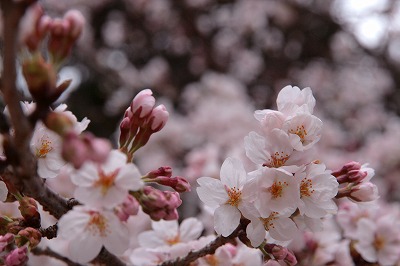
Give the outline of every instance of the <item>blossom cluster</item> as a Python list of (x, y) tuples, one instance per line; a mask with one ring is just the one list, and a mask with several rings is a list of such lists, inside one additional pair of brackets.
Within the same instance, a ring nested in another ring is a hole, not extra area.
[[(241, 219), (245, 218), (250, 221), (246, 230), (247, 237), (253, 247), (258, 247), (263, 243), (277, 241), (289, 241), (295, 238), (301, 231), (306, 230), (314, 232), (323, 231), (323, 219), (331, 214), (336, 214), (338, 208), (333, 198), (338, 197), (339, 184), (349, 183), (353, 188), (356, 181), (367, 183), (373, 174), (366, 178), (368, 172), (354, 168), (351, 172), (349, 165), (340, 177), (334, 176), (318, 158), (312, 153), (314, 144), (318, 142), (321, 136), (322, 121), (313, 114), (315, 100), (309, 87), (301, 90), (297, 87), (287, 86), (282, 89), (277, 98), (277, 104), (278, 110), (261, 110), (255, 111), (255, 117), (259, 122), (259, 133), (251, 132), (244, 139), (246, 154), (255, 165), (257, 169), (247, 173), (240, 159), (230, 158), (226, 159), (221, 168), (219, 180), (208, 176), (197, 179), (198, 187), (197, 192), (201, 200), (208, 206), (214, 209), (214, 228), (217, 233), (227, 237), (240, 225)], [(377, 198), (376, 192), (368, 197), (360, 196), (363, 189), (351, 189), (346, 196), (357, 201), (371, 201)], [(361, 177), (349, 180), (348, 176), (356, 176)]]

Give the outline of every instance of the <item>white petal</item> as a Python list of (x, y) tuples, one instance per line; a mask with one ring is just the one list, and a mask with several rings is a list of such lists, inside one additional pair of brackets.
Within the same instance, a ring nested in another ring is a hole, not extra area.
[(214, 207), (224, 203), (228, 200), (228, 196), (224, 186), (221, 182), (220, 180), (209, 177), (201, 177), (197, 179), (197, 183), (201, 186), (196, 189), (196, 190), (199, 197), (205, 204), (211, 207)]
[(247, 225), (246, 232), (247, 236), (251, 242), (251, 244), (253, 247), (257, 247), (264, 241), (266, 233), (265, 229), (261, 222), (257, 219), (258, 220), (252, 220), (250, 224)]
[(237, 188), (241, 188), (244, 184), (246, 180), (246, 172), (243, 165), (241, 161), (235, 158), (230, 157), (226, 159), (222, 165), (220, 172), (220, 178), (222, 183), (226, 185), (230, 188), (236, 187)]
[(225, 237), (229, 236), (238, 226), (239, 224), (241, 215), (239, 211), (236, 207), (229, 205), (223, 205), (221, 206), (215, 210), (214, 217), (214, 225), (215, 231)]
[(182, 242), (188, 242), (192, 240), (195, 240), (199, 238), (204, 228), (203, 225), (198, 219), (192, 217), (184, 220), (181, 224), (179, 229), (180, 233), (180, 237)]
[(92, 186), (95, 181), (99, 178), (97, 169), (96, 165), (90, 162), (87, 162), (78, 170), (71, 173), (71, 180), (75, 185), (83, 187), (87, 187)]
[(118, 150), (112, 150), (109, 155), (107, 161), (102, 165), (102, 169), (106, 172), (111, 172), (124, 166), (127, 162), (127, 157), (125, 154)]
[(105, 213), (105, 215), (109, 223), (110, 228), (111, 232), (108, 233), (103, 241), (104, 241), (104, 245), (107, 250), (114, 254), (118, 255), (122, 255), (124, 251), (126, 251), (129, 245), (129, 232), (127, 228), (114, 214), (114, 213), (109, 212), (111, 213)]
[(98, 237), (88, 236), (83, 234), (73, 242), (71, 242), (70, 241), (68, 250), (71, 259), (79, 263), (87, 263), (95, 258), (99, 253), (102, 247), (102, 242), (100, 237)]
[(116, 185), (127, 190), (131, 190), (135, 191), (138, 190), (143, 187), (143, 182), (141, 179), (141, 174), (140, 174), (138, 169), (137, 168), (134, 164), (129, 163), (120, 169), (117, 176), (115, 181)]

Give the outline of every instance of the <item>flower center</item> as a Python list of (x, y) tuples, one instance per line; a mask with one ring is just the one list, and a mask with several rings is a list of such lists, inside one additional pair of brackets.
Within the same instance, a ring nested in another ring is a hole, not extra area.
[(45, 158), (48, 153), (53, 149), (52, 144), (52, 142), (46, 137), (48, 136), (43, 136), (41, 139), (41, 143), (39, 148), (36, 149), (36, 156), (39, 158)]
[(300, 138), (302, 143), (304, 143), (305, 139), (306, 135), (307, 137), (307, 132), (304, 126), (305, 125), (300, 125), (302, 126), (298, 126), (294, 129), (290, 129), (289, 131), (290, 133), (298, 135)]
[(261, 220), (263, 224), (266, 231), (268, 231), (272, 228), (275, 228), (273, 221), (277, 219), (276, 215), (279, 213), (275, 212), (272, 212), (269, 217), (265, 218), (260, 217), (259, 219)]
[(268, 159), (267, 163), (264, 163), (263, 166), (278, 168), (284, 165), (289, 158), (289, 155), (281, 151), (282, 152), (276, 152)]
[(301, 181), (300, 188), (300, 196), (303, 197), (310, 197), (314, 192), (312, 181), (313, 180), (305, 178)]
[(384, 248), (385, 244), (385, 239), (383, 237), (376, 235), (374, 240), (373, 245), (377, 251), (378, 251)]
[(110, 232), (106, 217), (105, 217), (98, 212), (94, 211), (90, 211), (89, 213), (91, 216), (89, 221), (86, 227), (89, 232), (90, 230), (93, 236), (98, 235), (102, 237), (106, 237), (109, 232)]
[(167, 243), (172, 246), (173, 245), (178, 244), (176, 243), (180, 243), (180, 237), (178, 233), (176, 236), (166, 240)]
[(284, 188), (288, 186), (288, 182), (276, 181), (272, 184), (273, 185), (266, 190), (270, 193), (271, 193), (272, 198), (275, 199), (283, 196)]
[(95, 186), (100, 186), (103, 196), (105, 195), (110, 187), (114, 185), (114, 182), (119, 171), (119, 169), (117, 169), (109, 173), (106, 173), (101, 169), (98, 170), (99, 179), (96, 181)]
[(241, 196), (242, 194), (241, 190), (235, 187), (231, 188), (228, 188), (226, 185), (225, 188), (229, 197), (229, 198), (226, 203), (232, 206), (238, 207), (238, 203), (239, 204), (241, 200)]

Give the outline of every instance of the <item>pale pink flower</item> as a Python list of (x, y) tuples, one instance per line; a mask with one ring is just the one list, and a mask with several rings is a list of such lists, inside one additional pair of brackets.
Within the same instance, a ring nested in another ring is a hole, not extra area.
[(239, 245), (237, 246), (236, 247), (236, 253), (234, 256), (232, 260), (232, 264), (235, 266), (259, 266), (263, 265), (262, 260), (261, 252), (260, 251), (256, 249), (250, 248), (244, 245)]
[(111, 151), (107, 160), (105, 163), (100, 165), (89, 161), (85, 163), (82, 167), (71, 174), (71, 179), (74, 184), (78, 186), (74, 194), (77, 199), (83, 203), (94, 206), (98, 206), (112, 208), (123, 202), (128, 194), (129, 189), (135, 191), (141, 188), (143, 185), (139, 171), (135, 165), (131, 163), (127, 163), (127, 156), (123, 153), (117, 150)]
[(264, 167), (249, 174), (253, 177), (255, 182), (251, 182), (252, 191), (256, 196), (254, 204), (262, 217), (268, 217), (273, 212), (288, 212), (292, 213), (295, 211), (300, 200), (300, 190), (299, 181), (293, 177), (293, 175), (285, 170), (273, 168), (268, 168)]
[(282, 126), (282, 130), (289, 134), (290, 142), (294, 149), (301, 151), (306, 150), (310, 148), (317, 142), (318, 142), (321, 136), (322, 126), (322, 121), (317, 117), (307, 113), (301, 113), (286, 119)]
[(312, 163), (307, 165), (303, 171), (296, 172), (295, 177), (300, 183), (300, 200), (298, 203), (298, 207), (301, 215), (305, 215), (312, 218), (319, 218), (323, 217), (329, 213), (334, 214), (337, 210), (337, 206), (333, 199), (337, 195), (339, 185), (335, 177), (331, 175), (324, 164), (316, 164)]
[(117, 255), (121, 255), (128, 247), (129, 243), (129, 237), (128, 230), (125, 226), (112, 211), (96, 209), (92, 209), (86, 206), (75, 206), (73, 209), (63, 216), (61, 218), (58, 223), (58, 233), (61, 238), (69, 241), (68, 251), (69, 253), (69, 258), (79, 263), (87, 263), (95, 258), (99, 253), (103, 246), (110, 252)]
[(8, 191), (7, 187), (4, 182), (0, 181), (0, 201), (5, 201), (7, 197)]
[[(62, 138), (54, 132), (48, 129), (44, 124), (39, 122), (36, 126), (30, 143), (31, 150), (38, 160), (38, 173), (41, 178), (52, 178), (58, 175), (62, 167), (66, 165), (66, 161), (61, 157), (62, 145)], [(61, 104), (53, 111), (61, 113), (67, 116), (73, 124), (73, 131), (77, 134), (79, 134), (86, 129), (90, 121), (85, 117), (80, 123), (75, 116), (70, 111), (66, 111), (67, 105)], [(32, 112), (36, 104), (24, 102), (23, 106), (24, 112), (28, 114)]]
[(46, 128), (42, 123), (38, 123), (33, 134), (30, 145), (31, 150), (36, 157), (38, 162), (38, 173), (40, 177), (45, 178), (53, 178), (57, 176), (61, 169), (66, 163), (61, 156), (61, 151), (62, 141), (61, 137), (52, 131)]
[(140, 248), (142, 247), (136, 249), (131, 253), (129, 258), (131, 263), (130, 265), (141, 266), (156, 266), (161, 264), (165, 261), (172, 259), (169, 253), (161, 250), (155, 249)]
[(186, 218), (179, 226), (177, 221), (167, 221), (161, 220), (157, 222), (152, 221), (152, 230), (143, 232), (138, 235), (139, 242), (142, 247), (153, 248), (160, 247), (171, 246), (175, 245), (179, 243), (188, 243), (189, 241), (196, 240), (201, 234), (203, 230), (203, 226), (201, 222), (195, 218)]
[(362, 182), (352, 187), (350, 193), (349, 198), (357, 202), (368, 202), (377, 200), (379, 197), (378, 189), (376, 185), (370, 182)]
[(287, 115), (287, 116), (295, 114), (297, 112), (307, 112), (312, 114), (316, 102), (314, 97), (313, 97), (311, 89), (308, 87), (301, 90), (297, 86), (291, 87), (293, 86), (288, 85), (281, 90), (278, 95), (276, 100), (277, 104), (278, 110), (279, 111)]
[(400, 238), (398, 233), (400, 226), (397, 216), (391, 215), (386, 215), (375, 221), (364, 218), (360, 219), (358, 223), (356, 242), (354, 246), (356, 249), (366, 261), (373, 263), (378, 263), (381, 265), (394, 265), (400, 258)]
[(276, 212), (271, 212), (271, 214), (265, 217), (259, 217), (251, 220), (250, 224), (246, 227), (246, 233), (253, 247), (257, 247), (264, 241), (267, 231), (272, 238), (281, 241), (285, 241), (293, 239), (297, 235), (299, 230), (294, 222), (289, 218), (287, 214), (281, 215)]
[(249, 216), (253, 209), (252, 204), (248, 201), (251, 191), (244, 190), (247, 180), (247, 174), (240, 160), (232, 158), (227, 158), (222, 165), (220, 173), (220, 180), (209, 177), (202, 177), (196, 180), (200, 186), (197, 189), (197, 193), (200, 199), (208, 206), (215, 208), (214, 217), (214, 226), (217, 233), (227, 237), (229, 235), (238, 227), (242, 213), (245, 216)]

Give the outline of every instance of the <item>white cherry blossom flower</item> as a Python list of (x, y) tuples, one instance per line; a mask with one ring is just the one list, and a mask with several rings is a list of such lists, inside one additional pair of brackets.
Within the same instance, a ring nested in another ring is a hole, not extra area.
[(292, 147), (297, 150), (300, 151), (306, 150), (310, 148), (317, 142), (318, 142), (321, 136), (322, 126), (322, 121), (315, 116), (307, 113), (301, 113), (289, 118), (283, 123), (282, 128), (289, 136)]
[(282, 169), (270, 168), (264, 168), (251, 172), (250, 176), (254, 177), (256, 182), (251, 182), (252, 189), (257, 196), (254, 203), (262, 217), (268, 217), (273, 212), (287, 212), (292, 213), (295, 211), (300, 200), (300, 188), (298, 180), (295, 179), (292, 174)]
[(189, 241), (196, 240), (201, 234), (203, 230), (203, 225), (198, 219), (194, 218), (186, 218), (178, 227), (178, 221), (175, 220), (171, 221), (167, 221), (161, 220), (157, 222), (152, 221), (152, 230), (143, 232), (138, 235), (138, 241), (142, 247), (153, 248), (160, 247), (171, 246), (175, 245), (179, 243), (188, 243)]
[(58, 233), (61, 238), (69, 241), (68, 252), (71, 259), (79, 263), (86, 263), (94, 259), (99, 253), (103, 246), (110, 252), (117, 255), (121, 255), (128, 248), (129, 242), (129, 233), (126, 227), (112, 211), (103, 210), (90, 208), (86, 206), (76, 206), (66, 214), (62, 216), (58, 223)]
[(273, 239), (280, 241), (285, 241), (293, 239), (297, 235), (299, 231), (294, 222), (287, 215), (282, 215), (277, 212), (271, 212), (269, 216), (263, 217), (259, 217), (251, 220), (250, 224), (246, 227), (246, 233), (253, 247), (257, 247), (265, 240), (266, 230)]
[(202, 177), (196, 180), (200, 186), (197, 189), (198, 196), (206, 205), (216, 209), (214, 213), (214, 226), (217, 233), (227, 237), (229, 235), (238, 227), (242, 213), (245, 216), (250, 216), (254, 211), (253, 205), (249, 201), (252, 192), (245, 189), (247, 181), (247, 174), (240, 160), (232, 158), (227, 158), (222, 165), (220, 173), (220, 180), (209, 177)]
[(319, 164), (311, 163), (305, 167), (303, 171), (296, 172), (295, 177), (300, 183), (300, 200), (298, 203), (298, 207), (301, 215), (305, 215), (312, 218), (319, 218), (323, 217), (329, 213), (333, 214), (337, 212), (337, 206), (333, 200), (337, 193), (339, 185), (335, 177), (331, 175), (324, 164)]
[(78, 186), (74, 194), (77, 199), (83, 203), (93, 206), (112, 208), (123, 202), (127, 195), (129, 190), (135, 191), (140, 189), (143, 185), (139, 171), (135, 165), (131, 163), (127, 163), (127, 158), (125, 154), (117, 150), (113, 150), (104, 164), (100, 165), (90, 161), (85, 163), (82, 167), (71, 174), (71, 179), (74, 184)]
[(387, 215), (375, 221), (364, 218), (360, 219), (358, 223), (356, 243), (354, 247), (366, 261), (373, 263), (379, 263), (379, 265), (394, 265), (400, 258), (400, 238), (397, 231), (400, 229), (400, 224), (396, 215)]
[(268, 136), (265, 137), (260, 135), (255, 132), (251, 132), (244, 138), (246, 154), (251, 161), (260, 166), (275, 168), (284, 167), (287, 171), (293, 172), (299, 168), (295, 166), (298, 166), (306, 163), (309, 157), (309, 153), (299, 152), (294, 150), (291, 144), (289, 136), (287, 133), (280, 129), (273, 129)]
[[(58, 175), (62, 167), (67, 164), (61, 156), (62, 142), (61, 137), (54, 132), (48, 129), (43, 123), (39, 122), (36, 126), (30, 143), (31, 150), (38, 160), (38, 173), (41, 178), (53, 178)], [(86, 129), (90, 121), (85, 117), (80, 123), (75, 116), (70, 111), (66, 111), (67, 105), (62, 104), (53, 111), (65, 114), (73, 124), (73, 128), (76, 133), (79, 134)], [(22, 105), (25, 113), (30, 113), (35, 109), (35, 104), (24, 102)]]
[(316, 102), (314, 97), (313, 97), (311, 89), (308, 87), (301, 90), (297, 86), (291, 87), (293, 86), (288, 85), (281, 90), (278, 95), (276, 100), (277, 104), (278, 110), (288, 116), (293, 115), (297, 112), (307, 112), (312, 114)]

